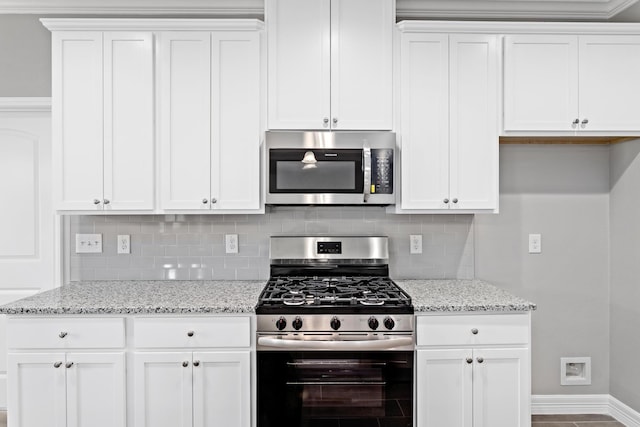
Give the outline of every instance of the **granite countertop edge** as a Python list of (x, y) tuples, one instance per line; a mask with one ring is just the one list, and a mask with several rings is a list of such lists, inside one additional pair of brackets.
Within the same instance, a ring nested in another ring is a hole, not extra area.
[[(206, 314), (254, 314), (257, 299), (266, 281), (226, 281), (97, 281), (75, 282), (1, 306), (0, 314), (15, 315), (87, 315)], [(405, 280), (399, 279), (395, 282), (411, 296), (416, 314), (427, 313), (468, 312), (472, 313), (493, 312), (524, 312), (536, 310), (536, 305), (482, 280)]]

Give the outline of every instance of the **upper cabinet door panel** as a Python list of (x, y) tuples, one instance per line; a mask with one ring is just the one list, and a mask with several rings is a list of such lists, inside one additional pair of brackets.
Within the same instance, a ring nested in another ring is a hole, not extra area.
[(392, 72), (393, 57), (392, 53), (394, 16), (394, 2), (390, 0), (331, 0), (331, 127), (337, 129), (364, 130), (390, 130), (392, 126), (393, 87)]
[[(587, 131), (640, 131), (640, 36), (628, 36), (580, 36), (580, 129)], [(589, 121), (583, 124), (585, 120)]]
[(111, 201), (104, 206), (105, 210), (136, 209), (152, 209), (154, 205), (154, 132), (153, 128), (154, 96), (153, 35), (149, 33), (134, 33), (106, 32), (104, 36), (105, 119), (104, 124), (104, 198)]
[(258, 209), (260, 204), (260, 34), (255, 32), (217, 32), (212, 34), (212, 109), (211, 126), (212, 130), (211, 143), (211, 197), (218, 201), (211, 206), (215, 209)]
[(577, 36), (551, 35), (511, 35), (504, 38), (505, 51), (504, 66), (504, 131), (568, 131), (577, 130), (577, 126), (573, 123), (578, 117), (578, 55)]
[[(102, 207), (103, 185), (103, 45), (101, 32), (54, 32), (52, 36), (53, 40), (52, 64), (53, 76), (52, 94), (53, 100), (53, 154), (54, 170), (55, 208), (59, 210), (94, 210)], [(94, 200), (98, 200), (100, 204), (94, 204)]]
[(166, 32), (158, 34), (159, 42), (160, 134), (162, 179), (162, 196), (161, 209), (209, 209), (210, 197), (210, 132), (211, 98), (210, 57), (211, 51), (210, 32)]
[(402, 209), (436, 209), (447, 208), (443, 201), (449, 195), (449, 155), (448, 151), (449, 131), (449, 102), (448, 83), (449, 79), (448, 38), (447, 34), (402, 34), (401, 93), (402, 102), (401, 131), (402, 138), (401, 163)]
[(328, 129), (330, 112), (330, 0), (266, 0), (266, 7), (268, 42), (268, 124), (270, 129)]
[(498, 194), (498, 100), (499, 58), (497, 46), (497, 35), (450, 35), (450, 187), (451, 209), (496, 209)]

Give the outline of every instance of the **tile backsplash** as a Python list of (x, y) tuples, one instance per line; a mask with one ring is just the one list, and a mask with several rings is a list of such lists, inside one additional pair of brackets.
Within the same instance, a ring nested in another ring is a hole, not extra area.
[[(387, 214), (384, 208), (374, 207), (272, 207), (263, 215), (146, 215), (124, 216), (71, 216), (68, 232), (69, 242), (75, 242), (75, 233), (101, 233), (103, 237), (103, 252), (99, 254), (76, 254), (74, 244), (69, 245), (69, 280), (230, 280), (266, 280), (269, 275), (269, 237), (273, 235), (317, 235), (370, 234), (390, 236), (390, 269), (392, 278), (473, 278), (474, 270), (473, 215), (403, 215)], [(116, 249), (117, 234), (131, 235), (131, 253), (118, 255)], [(225, 234), (238, 234), (240, 251), (236, 254), (225, 254)], [(423, 238), (423, 254), (409, 254), (409, 234), (421, 234)]]

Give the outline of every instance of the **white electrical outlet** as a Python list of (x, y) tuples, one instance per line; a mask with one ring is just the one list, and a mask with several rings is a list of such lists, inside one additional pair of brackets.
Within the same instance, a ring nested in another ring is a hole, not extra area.
[(76, 244), (75, 253), (102, 253), (102, 234), (76, 234)]
[(117, 238), (117, 253), (120, 254), (130, 254), (130, 235), (118, 235)]
[(410, 253), (413, 254), (421, 254), (422, 252), (422, 235), (410, 235)]
[(537, 253), (541, 253), (541, 234), (529, 234), (529, 253), (532, 254)]
[(225, 237), (226, 249), (226, 253), (238, 253), (238, 235), (236, 234), (226, 234)]

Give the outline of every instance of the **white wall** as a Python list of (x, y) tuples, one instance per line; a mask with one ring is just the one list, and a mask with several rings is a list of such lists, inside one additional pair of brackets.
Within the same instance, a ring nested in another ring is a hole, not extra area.
[[(476, 277), (493, 283), (538, 304), (538, 310), (532, 313), (532, 394), (596, 394), (609, 392), (609, 305), (608, 300), (609, 148), (602, 146), (536, 145), (503, 145), (500, 149), (500, 215), (475, 215), (475, 255)], [(560, 356), (590, 356), (592, 360), (592, 386), (560, 386)], [(542, 233), (542, 254), (528, 254), (528, 233)]]
[(611, 243), (611, 341), (610, 345), (611, 351), (611, 395), (640, 412), (640, 365), (638, 357), (640, 353), (640, 140), (636, 140), (614, 145), (611, 151), (610, 235)]

